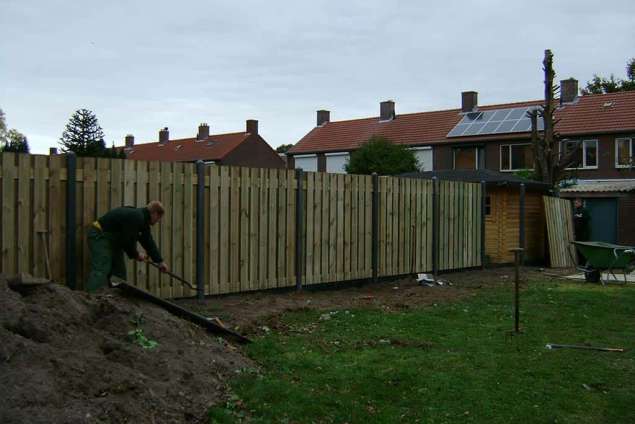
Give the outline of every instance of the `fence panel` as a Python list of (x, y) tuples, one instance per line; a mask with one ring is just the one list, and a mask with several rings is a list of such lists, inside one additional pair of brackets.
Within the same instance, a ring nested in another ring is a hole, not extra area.
[(481, 204), (481, 189), (480, 184), (449, 181), (439, 181), (440, 228), (439, 235), (439, 269), (443, 271), (481, 266), (481, 221), (482, 217)]
[[(296, 189), (303, 189), (302, 280), (307, 285), (372, 277), (373, 233), (372, 229), (373, 187), (371, 176), (332, 174), (306, 172), (301, 182), (296, 180), (295, 171), (287, 170), (213, 166), (204, 168), (204, 216), (196, 217), (197, 172), (195, 164), (135, 161), (100, 158), (78, 158), (76, 174), (76, 216), (77, 288), (83, 288), (89, 269), (90, 254), (86, 240), (91, 224), (111, 208), (123, 205), (140, 207), (157, 198), (165, 205), (166, 213), (161, 222), (151, 230), (163, 256), (174, 272), (194, 283), (196, 258), (196, 220), (204, 219), (203, 248), (205, 294), (209, 295), (295, 286), (296, 222)], [(65, 282), (66, 204), (67, 156), (22, 155), (5, 153), (0, 156), (1, 197), (0, 240), (0, 271), (7, 274), (24, 272)], [(378, 187), (378, 276), (388, 276), (431, 271), (433, 267), (433, 186), (430, 180), (380, 177)], [(440, 181), (439, 186), (439, 270), (461, 269), (480, 265), (481, 187), (477, 184)], [(167, 276), (160, 274), (154, 267), (128, 260), (128, 279), (140, 287), (165, 298), (195, 295)]]
[(574, 259), (576, 256), (575, 248), (571, 243), (574, 239), (572, 208), (571, 201), (566, 199), (544, 196), (543, 198), (544, 202), (548, 236), (550, 257), (550, 262), (552, 267), (575, 267)]

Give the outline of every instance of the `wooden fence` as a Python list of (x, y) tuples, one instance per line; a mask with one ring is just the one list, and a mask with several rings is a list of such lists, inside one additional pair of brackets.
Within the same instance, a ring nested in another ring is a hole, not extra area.
[[(199, 174), (195, 164), (138, 161), (100, 158), (76, 158), (76, 170), (69, 170), (67, 156), (50, 156), (3, 153), (1, 157), (1, 272), (8, 274), (26, 272), (60, 281), (69, 280), (68, 265), (77, 271), (77, 288), (82, 288), (89, 269), (89, 253), (86, 236), (92, 222), (111, 208), (123, 205), (143, 206), (151, 199), (161, 199), (167, 211), (160, 223), (152, 228), (153, 236), (172, 271), (190, 281), (200, 280), (207, 295), (294, 286), (300, 279), (305, 285), (425, 272), (481, 266), (482, 256), (482, 194), (479, 184), (383, 177), (360, 176), (306, 172), (301, 174), (288, 170), (211, 166), (202, 168), (202, 205), (197, 204)], [(138, 286), (166, 298), (195, 295), (152, 267), (128, 260), (128, 278)], [(75, 212), (74, 228), (67, 229), (69, 204)], [(65, 256), (72, 251), (75, 261), (65, 262)], [(197, 253), (197, 240), (201, 241), (202, 251)], [(76, 176), (69, 187), (68, 174)], [(50, 276), (47, 271), (46, 252), (49, 258)], [(197, 275), (197, 256), (202, 266)], [(203, 213), (197, 217), (197, 206), (201, 206)], [(196, 233), (200, 223), (203, 233)], [(71, 236), (75, 243), (65, 243)]]
[(575, 240), (574, 235), (572, 208), (571, 200), (545, 196), (543, 198), (544, 203), (549, 245), (550, 263), (552, 267), (574, 267), (576, 254), (575, 247), (570, 243)]

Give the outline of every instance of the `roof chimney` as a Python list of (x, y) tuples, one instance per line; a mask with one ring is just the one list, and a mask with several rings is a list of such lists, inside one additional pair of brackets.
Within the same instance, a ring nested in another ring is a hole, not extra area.
[(384, 101), (380, 103), (380, 121), (387, 121), (391, 120), (395, 118), (395, 105), (394, 101), (390, 100), (386, 101)]
[(169, 131), (168, 127), (165, 127), (159, 131), (159, 142), (160, 144), (164, 144), (168, 142), (169, 140)]
[(568, 78), (570, 79), (560, 81), (560, 104), (569, 103), (574, 101), (578, 95), (578, 81), (573, 78)]
[(54, 147), (51, 147), (49, 150), (49, 155), (57, 155), (58, 153), (58, 149)]
[(321, 126), (329, 122), (330, 122), (330, 111), (326, 110), (318, 110), (317, 113), (317, 126)]
[(462, 93), (462, 112), (471, 112), (476, 110), (478, 106), (478, 93), (475, 91), (466, 91)]
[(125, 147), (127, 147), (129, 148), (134, 146), (134, 135), (129, 134), (125, 136)]
[(208, 139), (209, 137), (209, 125), (206, 123), (201, 123), (198, 127), (198, 133), (196, 139), (198, 141), (203, 141)]
[(251, 119), (247, 119), (249, 120), (246, 120), (246, 132), (251, 134), (253, 135), (257, 135), (258, 133), (258, 120)]

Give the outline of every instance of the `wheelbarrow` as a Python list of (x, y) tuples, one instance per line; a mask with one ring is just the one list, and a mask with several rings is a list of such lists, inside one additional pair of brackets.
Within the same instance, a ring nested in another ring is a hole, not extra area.
[[(624, 283), (627, 283), (627, 275), (635, 269), (635, 247), (625, 246), (602, 242), (586, 241), (574, 241), (572, 242), (586, 261), (585, 266), (578, 266), (577, 268), (584, 272), (585, 280), (589, 282), (600, 282), (604, 285), (609, 282), (609, 275), (614, 277), (615, 281), (619, 281), (615, 274), (616, 271), (623, 273)], [(607, 277), (602, 280), (602, 272), (607, 271)]]

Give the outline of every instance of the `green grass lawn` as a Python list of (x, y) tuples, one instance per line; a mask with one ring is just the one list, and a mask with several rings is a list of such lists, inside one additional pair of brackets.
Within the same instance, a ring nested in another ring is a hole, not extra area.
[[(396, 422), (447, 423), (462, 422), (499, 423), (635, 423), (635, 287), (612, 286), (604, 287), (589, 284), (531, 282), (521, 296), (521, 335), (512, 335), (512, 289), (482, 289), (466, 301), (394, 312), (366, 309), (333, 311), (324, 319), (325, 312), (305, 311), (286, 314), (282, 320), (291, 327), (285, 334), (272, 333), (249, 346), (247, 353), (262, 366), (261, 372), (243, 372), (232, 383), (234, 394), (231, 401), (210, 411), (210, 422), (299, 423), (391, 423)], [(627, 348), (625, 354), (576, 350), (546, 350), (546, 343), (577, 344)]]

